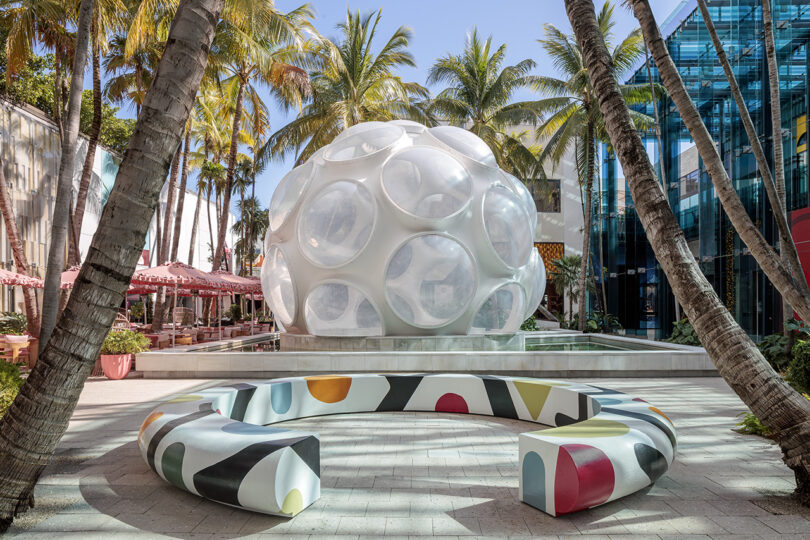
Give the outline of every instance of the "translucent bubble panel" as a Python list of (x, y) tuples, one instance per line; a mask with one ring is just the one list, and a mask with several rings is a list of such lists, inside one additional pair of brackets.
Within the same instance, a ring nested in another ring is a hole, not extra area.
[(469, 202), (471, 194), (471, 182), (469, 173), (458, 161), (448, 154), (437, 149), (428, 147), (411, 147), (403, 150), (393, 156), (383, 168), (382, 180), (384, 189), (396, 206), (408, 213), (421, 218), (432, 219), (441, 219), (454, 214), (459, 211)]
[(499, 186), (493, 186), (485, 196), (483, 210), (484, 227), (491, 244), (501, 261), (512, 269), (522, 266), (527, 262), (532, 245), (532, 236), (526, 215), (520, 200), (513, 192), (506, 188)]
[(312, 290), (307, 298), (305, 305), (305, 318), (308, 327), (313, 334), (325, 336), (378, 336), (383, 334), (382, 320), (377, 310), (366, 296), (356, 288), (339, 282), (331, 282), (319, 285)]
[(287, 332), (325, 336), (410, 336), (516, 332), (525, 316), (534, 312), (545, 291), (545, 269), (533, 242), (536, 225), (536, 210), (532, 196), (521, 181), (499, 169), (487, 144), (469, 131), (454, 126), (426, 127), (412, 121), (361, 123), (345, 130), (281, 180), (272, 198), (262, 274), (263, 292), (279, 323)]
[(339, 138), (328, 147), (324, 154), (327, 161), (345, 161), (355, 159), (373, 154), (393, 144), (405, 134), (400, 127), (383, 123), (375, 123), (373, 127), (367, 127), (364, 123), (350, 128), (355, 131), (348, 130)]
[(309, 180), (312, 167), (312, 162), (307, 163), (294, 169), (282, 178), (273, 194), (269, 208), (269, 227), (271, 231), (275, 231), (279, 229), (296, 205), (306, 187)]
[(375, 213), (375, 203), (369, 191), (360, 184), (349, 181), (336, 181), (325, 188), (304, 203), (298, 227), (299, 242), (303, 253), (312, 263), (326, 267), (335, 267), (348, 262), (362, 250), (368, 241), (373, 229)]
[(271, 246), (267, 253), (262, 269), (262, 289), (272, 308), (274, 313), (285, 326), (289, 325), (293, 322), (296, 311), (296, 304), (295, 291), (290, 270), (283, 253), (277, 246)]
[(481, 333), (501, 331), (505, 328), (510, 328), (520, 324), (524, 319), (526, 304), (525, 294), (520, 286), (514, 282), (501, 287), (488, 297), (484, 303), (474, 316), (471, 333)]
[(497, 163), (491, 150), (487, 144), (481, 139), (467, 130), (451, 126), (438, 126), (429, 130), (432, 135), (445, 144), (463, 155), (490, 167), (497, 167)]
[(476, 288), (476, 278), (473, 261), (465, 249), (455, 240), (440, 235), (425, 235), (408, 240), (392, 257), (386, 270), (384, 288), (390, 307), (404, 321), (415, 326), (429, 328), (441, 326), (458, 317), (471, 301)]

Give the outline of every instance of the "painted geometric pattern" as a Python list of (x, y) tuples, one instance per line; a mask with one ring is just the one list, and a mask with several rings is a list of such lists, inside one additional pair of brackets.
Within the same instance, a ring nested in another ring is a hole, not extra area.
[(519, 435), (520, 499), (551, 515), (562, 515), (602, 504), (635, 492), (655, 482), (673, 462), (677, 439), (672, 422), (659, 410), (643, 400), (612, 390), (585, 384), (518, 377), (454, 374), (364, 374), (314, 376), (244, 382), (177, 397), (157, 407), (144, 421), (138, 437), (139, 448), (149, 467), (166, 481), (182, 489), (218, 502), (274, 515), (294, 516), (320, 497), (320, 442), (317, 434), (276, 428), (269, 424), (299, 418), (331, 414), (385, 411), (432, 411), (476, 414), (524, 420), (553, 427)]

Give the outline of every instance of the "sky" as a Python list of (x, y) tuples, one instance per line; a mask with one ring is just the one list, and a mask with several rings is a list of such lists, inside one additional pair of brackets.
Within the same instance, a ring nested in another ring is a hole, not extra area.
[[(398, 27), (404, 25), (410, 27), (413, 35), (409, 49), (416, 61), (416, 68), (405, 67), (398, 70), (404, 80), (425, 84), (428, 69), (435, 59), (448, 53), (456, 54), (462, 51), (467, 33), (477, 26), (480, 35), (493, 37), (494, 45), (507, 44), (506, 66), (531, 57), (537, 64), (534, 74), (554, 75), (554, 71), (537, 39), (543, 38), (543, 24), (552, 24), (567, 33), (571, 31), (565, 10), (563, 0), (353, 0), (348, 3), (341, 0), (310, 0), (316, 14), (314, 25), (322, 35), (331, 39), (339, 36), (336, 25), (345, 19), (347, 7), (353, 11), (368, 12), (382, 8), (382, 17), (377, 32), (376, 51)], [(279, 181), (292, 167), (295, 158), (290, 158), (285, 161), (271, 164), (257, 180), (256, 193), (265, 208), (269, 203), (273, 192)], [(631, 12), (614, 0), (616, 25), (614, 32), (617, 39), (621, 39), (638, 26)], [(288, 115), (278, 108), (269, 94), (265, 92), (265, 101), (270, 113), (271, 133), (284, 125), (294, 117), (294, 112)], [(676, 0), (649, 0), (659, 25), (680, 2)], [(305, 0), (276, 0), (276, 6), (284, 12), (303, 4)], [(514, 96), (518, 99), (537, 99), (536, 94), (527, 92)], [(134, 110), (124, 109), (122, 116), (133, 116)], [(597, 10), (601, 8), (604, 0), (595, 0)], [(430, 88), (434, 94), (442, 88)]]

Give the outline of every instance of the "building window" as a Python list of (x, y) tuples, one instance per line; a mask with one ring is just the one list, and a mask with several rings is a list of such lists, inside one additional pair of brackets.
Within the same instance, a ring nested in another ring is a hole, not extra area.
[(529, 183), (527, 185), (534, 199), (538, 212), (543, 213), (561, 213), (561, 180), (548, 179)]

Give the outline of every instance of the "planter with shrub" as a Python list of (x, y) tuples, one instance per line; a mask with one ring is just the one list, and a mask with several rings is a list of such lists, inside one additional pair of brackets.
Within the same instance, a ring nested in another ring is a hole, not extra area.
[(0, 417), (1, 419), (11, 405), (24, 381), (21, 377), (19, 367), (13, 364), (0, 361)]
[(107, 378), (114, 380), (123, 379), (131, 371), (133, 354), (148, 350), (151, 341), (144, 335), (125, 329), (111, 331), (107, 336), (102, 346), (100, 358), (102, 371)]

